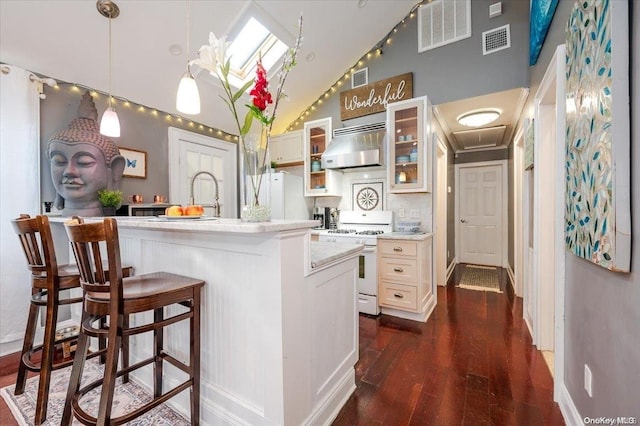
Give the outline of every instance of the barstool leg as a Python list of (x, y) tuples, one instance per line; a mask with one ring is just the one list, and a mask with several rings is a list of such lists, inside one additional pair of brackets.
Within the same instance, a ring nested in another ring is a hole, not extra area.
[(191, 424), (194, 426), (199, 425), (200, 403), (200, 331), (201, 317), (200, 313), (201, 301), (201, 289), (198, 287), (194, 289), (194, 297), (192, 303), (193, 316), (190, 320), (191, 346), (190, 359), (190, 363), (192, 379), (191, 400)]
[(50, 381), (55, 347), (55, 330), (57, 323), (59, 292), (56, 291), (47, 293), (47, 304), (46, 323), (45, 328), (39, 379), (38, 392), (34, 422), (38, 426), (46, 420)]
[(89, 339), (83, 330), (84, 323), (86, 319), (86, 314), (83, 313), (83, 318), (81, 322), (81, 327), (78, 339), (77, 347), (71, 372), (69, 384), (62, 417), (61, 422), (61, 426), (66, 426), (71, 425), (72, 421), (71, 408), (72, 401), (80, 387), (87, 352), (89, 344)]
[[(129, 340), (130, 338), (128, 334), (122, 336), (121, 360), (122, 364), (123, 371), (129, 367)], [(129, 330), (129, 324), (130, 320), (129, 315), (125, 315), (123, 319), (123, 329)], [(124, 384), (129, 382), (129, 373), (122, 374), (122, 383)]]
[[(98, 411), (97, 422), (98, 425), (106, 425), (110, 423), (111, 417), (111, 410), (113, 401), (118, 363), (118, 360), (122, 342), (122, 338), (123, 314), (110, 315), (110, 320), (107, 344), (107, 355), (104, 370), (104, 378)], [(116, 317), (116, 321), (113, 321), (114, 317)]]
[(19, 395), (23, 393), (25, 387), (27, 375), (27, 369), (24, 360), (25, 356), (30, 357), (29, 353), (32, 349), (34, 340), (38, 315), (39, 307), (32, 302), (30, 302), (28, 317), (20, 360), (14, 394)]
[[(163, 363), (161, 355), (163, 348), (163, 328), (156, 328), (153, 333), (154, 335), (154, 397), (160, 397), (162, 394), (162, 387)], [(157, 324), (163, 320), (163, 308), (154, 309), (154, 322)]]

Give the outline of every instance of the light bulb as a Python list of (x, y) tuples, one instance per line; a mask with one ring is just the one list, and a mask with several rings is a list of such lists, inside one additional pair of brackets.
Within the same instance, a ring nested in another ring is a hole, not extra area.
[(190, 72), (187, 71), (183, 76), (180, 82), (177, 94), (176, 103), (176, 107), (178, 111), (187, 114), (194, 115), (200, 113), (200, 98), (196, 82)]
[(110, 137), (120, 137), (120, 125), (118, 116), (114, 108), (110, 106), (104, 112), (100, 124), (100, 134)]

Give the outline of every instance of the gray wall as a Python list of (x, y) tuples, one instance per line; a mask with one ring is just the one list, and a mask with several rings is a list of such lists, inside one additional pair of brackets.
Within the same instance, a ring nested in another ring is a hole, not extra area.
[[(393, 35), (391, 44), (384, 44), (382, 55), (365, 63), (368, 73), (370, 83), (408, 72), (413, 72), (413, 97), (425, 95), (429, 97), (433, 105), (487, 94), (527, 86), (528, 76), (529, 2), (520, 0), (502, 0), (503, 14), (497, 18), (489, 19), (488, 14), (489, 6), (496, 0), (472, 0), (472, 37), (467, 39), (422, 53), (418, 53), (417, 30), (417, 18), (410, 19)], [(482, 56), (482, 32), (507, 24), (510, 24), (511, 40), (511, 48), (488, 55)], [(351, 87), (343, 87), (327, 99), (304, 119), (311, 120), (330, 116), (333, 118), (334, 128), (340, 127), (340, 105), (339, 92)], [(380, 113), (344, 121), (343, 126), (350, 126), (365, 123), (385, 121), (385, 113)], [(343, 78), (342, 73), (335, 78)], [(297, 128), (303, 128), (300, 123)]]
[(454, 156), (454, 163), (457, 164), (478, 162), (482, 162), (508, 159), (508, 149), (497, 149), (495, 150), (489, 150), (470, 152), (465, 153), (463, 152), (459, 153)]
[[(138, 104), (127, 107), (119, 107), (117, 111), (121, 126), (121, 138), (113, 138), (119, 147), (141, 150), (147, 152), (147, 178), (143, 179), (127, 177), (123, 178), (121, 189), (126, 197), (132, 194), (142, 194), (145, 202), (152, 202), (154, 194), (168, 195), (169, 187), (168, 164), (168, 130), (170, 126), (210, 136), (207, 128), (201, 130), (196, 122), (192, 127), (187, 121), (179, 122), (174, 118), (168, 121), (166, 113), (159, 112), (155, 114), (149, 109), (140, 112)], [(55, 89), (45, 86), (46, 99), (41, 102), (41, 193), (43, 201), (52, 201), (56, 195), (50, 175), (50, 165), (46, 155), (49, 138), (67, 127), (77, 116), (77, 110), (84, 90), (80, 90), (69, 84), (60, 84), (59, 88)], [(106, 95), (99, 95), (94, 97), (99, 119), (106, 106)]]
[[(565, 279), (566, 283), (565, 304), (565, 384), (581, 417), (620, 416), (633, 416), (640, 419), (640, 406), (637, 392), (640, 387), (640, 276), (640, 238), (632, 238), (632, 256), (631, 273), (627, 274), (612, 272), (565, 252)], [(631, 77), (631, 183), (632, 229), (636, 235), (640, 225), (640, 170), (637, 166), (640, 162), (640, 86), (640, 55), (632, 54)], [(556, 46), (564, 42), (564, 29), (574, 1), (561, 0), (537, 65), (532, 70), (531, 93), (535, 93)], [(593, 398), (589, 397), (583, 389), (584, 364), (589, 366), (593, 374)], [(640, 52), (640, 28), (636, 25), (630, 25), (631, 37), (631, 52)], [(635, 2), (628, 2), (634, 6), (632, 23), (640, 22), (640, 9)]]

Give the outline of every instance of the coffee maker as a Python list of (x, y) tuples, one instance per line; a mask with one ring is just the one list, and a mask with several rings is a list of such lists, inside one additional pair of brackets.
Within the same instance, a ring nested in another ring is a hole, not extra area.
[(337, 229), (339, 220), (339, 210), (336, 208), (330, 208), (329, 211), (329, 229)]
[(329, 229), (331, 221), (331, 208), (325, 207), (314, 207), (313, 212), (313, 220), (319, 220), (321, 224), (317, 226), (313, 229)]

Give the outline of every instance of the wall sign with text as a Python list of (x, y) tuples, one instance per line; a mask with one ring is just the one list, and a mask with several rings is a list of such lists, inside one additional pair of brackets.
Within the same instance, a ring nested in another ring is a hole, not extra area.
[(398, 102), (399, 101), (412, 98), (412, 73), (407, 73), (393, 77), (349, 90), (340, 93), (341, 109), (340, 117), (342, 121), (350, 119), (385, 111), (388, 103)]

